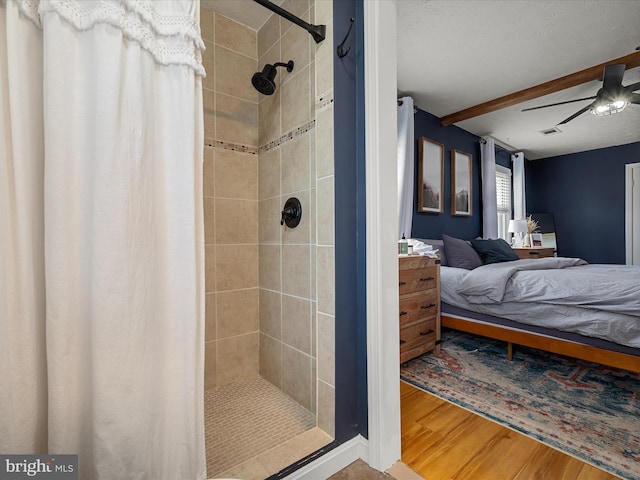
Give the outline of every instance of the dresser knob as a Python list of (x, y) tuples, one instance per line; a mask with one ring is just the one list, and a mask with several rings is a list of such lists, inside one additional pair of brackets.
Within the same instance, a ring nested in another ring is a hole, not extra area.
[(400, 315), (399, 313), (400, 316), (407, 315), (408, 312), (404, 311), (400, 311)]
[(420, 332), (421, 337), (422, 336), (425, 336), (430, 334), (434, 332), (434, 330), (432, 329), (427, 330), (429, 331), (424, 332)]
[(422, 304), (421, 309), (427, 309), (435, 307), (435, 305), (436, 304), (432, 303), (428, 305), (423, 305)]
[(420, 281), (422, 281), (422, 282), (434, 280), (434, 277), (430, 276), (431, 277), (421, 278), (420, 277)]
[(400, 339), (400, 343), (399, 341), (400, 345), (401, 345), (407, 342), (405, 341), (407, 340), (404, 340)]
[(402, 281), (400, 281), (399, 283), (399, 287), (400, 286), (406, 285), (406, 282)]

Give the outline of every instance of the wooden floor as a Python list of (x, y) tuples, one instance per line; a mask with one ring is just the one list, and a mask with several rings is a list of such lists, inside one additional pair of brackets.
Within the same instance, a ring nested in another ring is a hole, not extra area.
[(402, 461), (427, 480), (609, 480), (619, 478), (525, 436), (420, 390), (401, 381)]

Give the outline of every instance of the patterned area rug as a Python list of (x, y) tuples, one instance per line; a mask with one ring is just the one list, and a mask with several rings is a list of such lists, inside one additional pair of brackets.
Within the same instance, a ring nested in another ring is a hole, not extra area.
[(634, 480), (640, 479), (640, 375), (523, 347), (514, 347), (514, 360), (510, 363), (506, 357), (506, 343), (464, 333), (442, 329), (443, 347), (439, 355), (428, 354), (408, 362), (401, 369), (401, 379), (437, 396), (536, 439), (550, 446), (625, 479)]

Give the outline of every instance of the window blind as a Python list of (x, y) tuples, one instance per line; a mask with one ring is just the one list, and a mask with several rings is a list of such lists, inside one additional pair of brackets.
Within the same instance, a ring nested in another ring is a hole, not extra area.
[(501, 172), (496, 171), (496, 186), (497, 206), (498, 210), (506, 211), (511, 212), (511, 175)]
[(510, 235), (508, 232), (508, 224), (512, 214), (512, 206), (511, 191), (512, 187), (511, 174), (511, 170), (496, 164), (496, 187), (498, 228), (498, 236), (506, 241), (510, 241)]

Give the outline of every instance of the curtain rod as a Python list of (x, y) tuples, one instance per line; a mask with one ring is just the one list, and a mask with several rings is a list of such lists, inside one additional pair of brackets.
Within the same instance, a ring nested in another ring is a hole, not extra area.
[[(403, 100), (398, 99), (397, 102), (397, 106), (402, 106), (404, 102), (403, 101)], [(414, 114), (417, 113), (418, 109), (418, 107), (414, 105), (413, 112)]]
[[(517, 153), (521, 153), (518, 151), (514, 151), (510, 150), (502, 146), (497, 143), (495, 143), (495, 138), (494, 140), (494, 147), (503, 151), (511, 155), (515, 155)], [(486, 142), (487, 141), (483, 138), (481, 138), (479, 142), (482, 144), (485, 144)]]
[(259, 4), (297, 25), (308, 31), (314, 39), (317, 44), (325, 40), (326, 30), (326, 25), (313, 25), (308, 23), (279, 6), (274, 4), (268, 0), (255, 0), (253, 1)]

